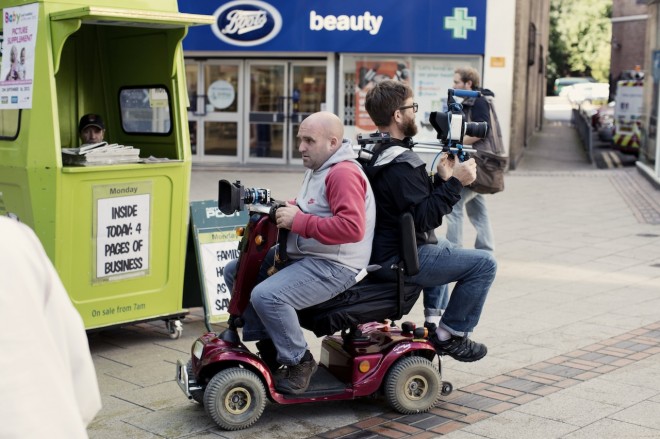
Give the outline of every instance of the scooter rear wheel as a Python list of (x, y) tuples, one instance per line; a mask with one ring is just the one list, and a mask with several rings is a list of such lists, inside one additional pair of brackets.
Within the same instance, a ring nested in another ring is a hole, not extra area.
[(257, 421), (263, 412), (266, 402), (266, 394), (263, 384), (257, 375), (249, 370), (236, 367), (219, 371), (207, 385), (204, 396), (204, 406), (210, 417), (222, 428), (226, 430), (239, 430), (249, 427)]
[(403, 414), (410, 414), (426, 412), (437, 402), (441, 388), (441, 377), (439, 372), (432, 362), (422, 357), (407, 357), (396, 362), (390, 370), (386, 378), (384, 390), (386, 398), (391, 407)]

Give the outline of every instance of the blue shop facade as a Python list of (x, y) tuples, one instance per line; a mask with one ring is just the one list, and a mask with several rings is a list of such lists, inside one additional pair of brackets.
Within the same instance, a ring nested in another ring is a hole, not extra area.
[(445, 109), (448, 88), (452, 87), (453, 71), (458, 66), (471, 65), (483, 74), (486, 33), (486, 0), (412, 0), (405, 2), (390, 0), (336, 0), (331, 2), (319, 0), (179, 0), (180, 12), (213, 15), (217, 20), (212, 26), (192, 27), (183, 42), (190, 107), (189, 111), (190, 131), (195, 162), (251, 164), (302, 164), (295, 140), (299, 124), (308, 114), (322, 110), (332, 111), (342, 118), (346, 127), (345, 136), (355, 142), (357, 134), (373, 132), (375, 128), (364, 108), (364, 96), (373, 84), (386, 78), (407, 82), (413, 89), (418, 107), (419, 140), (435, 140), (435, 133), (428, 123), (428, 113)]

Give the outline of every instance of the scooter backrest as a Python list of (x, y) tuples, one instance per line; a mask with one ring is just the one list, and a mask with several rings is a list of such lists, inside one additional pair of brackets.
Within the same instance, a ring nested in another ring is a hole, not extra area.
[(411, 276), (416, 275), (419, 271), (419, 261), (415, 233), (414, 220), (412, 215), (410, 212), (406, 212), (401, 216), (400, 227), (400, 251), (404, 265), (406, 275)]

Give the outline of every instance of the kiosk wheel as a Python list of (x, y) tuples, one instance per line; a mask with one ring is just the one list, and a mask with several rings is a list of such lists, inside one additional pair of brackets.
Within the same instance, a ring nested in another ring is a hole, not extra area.
[(441, 378), (439, 372), (432, 362), (422, 357), (408, 357), (400, 360), (393, 365), (386, 378), (384, 391), (386, 398), (391, 407), (403, 414), (412, 414), (426, 412), (437, 402), (441, 389)]
[(172, 339), (177, 339), (181, 337), (183, 329), (182, 322), (178, 319), (174, 319), (172, 320), (166, 320), (166, 327), (169, 333), (169, 337)]
[(254, 372), (242, 368), (234, 367), (218, 372), (207, 385), (204, 395), (204, 406), (210, 417), (222, 428), (226, 430), (239, 430), (249, 427), (257, 421), (263, 412), (266, 402), (266, 394), (264, 386), (258, 376)]

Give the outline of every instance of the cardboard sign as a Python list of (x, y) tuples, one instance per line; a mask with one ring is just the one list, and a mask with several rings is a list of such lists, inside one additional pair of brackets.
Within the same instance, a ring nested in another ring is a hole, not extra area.
[(238, 212), (231, 215), (225, 215), (218, 209), (216, 200), (190, 202), (191, 217), (195, 247), (196, 252), (206, 320), (207, 324), (212, 323), (219, 323), (227, 321), (229, 316), (228, 309), (230, 297), (230, 292), (224, 280), (224, 269), (228, 262), (239, 257), (238, 244), (240, 240), (235, 231), (236, 227), (246, 225), (248, 218), (248, 211)]

